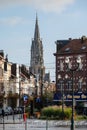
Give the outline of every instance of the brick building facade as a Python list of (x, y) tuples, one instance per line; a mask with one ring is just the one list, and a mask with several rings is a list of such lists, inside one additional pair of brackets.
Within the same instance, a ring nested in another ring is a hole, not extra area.
[[(56, 93), (61, 92), (61, 89), (65, 90), (64, 91), (64, 99), (67, 100), (71, 99), (72, 98), (71, 93), (72, 95), (72, 74), (68, 69), (65, 62), (65, 61), (67, 57), (70, 61), (69, 67), (74, 68), (78, 66), (77, 59), (80, 58), (81, 62), (79, 65), (78, 69), (74, 72), (73, 79), (74, 95), (75, 100), (78, 101), (87, 101), (87, 38), (84, 36), (83, 36), (79, 39), (71, 39), (71, 38), (68, 40), (57, 40), (56, 43), (56, 53), (54, 55), (56, 59)], [(58, 95), (56, 95), (56, 98), (59, 99)], [(62, 85), (62, 89), (61, 87)], [(61, 99), (61, 96), (60, 97)]]

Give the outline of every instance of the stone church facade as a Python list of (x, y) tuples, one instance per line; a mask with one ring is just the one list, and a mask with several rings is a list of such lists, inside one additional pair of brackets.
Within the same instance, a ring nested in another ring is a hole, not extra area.
[(40, 86), (43, 86), (41, 85), (44, 81), (45, 71), (44, 61), (43, 56), (43, 46), (42, 41), (40, 37), (39, 27), (38, 22), (38, 18), (36, 14), (36, 19), (35, 28), (34, 37), (32, 41), (31, 48), (31, 55), (30, 66), (29, 70), (34, 76), (35, 74), (35, 76), (40, 83)]
[(40, 38), (39, 28), (38, 23), (38, 19), (36, 15), (35, 31), (34, 34), (34, 39), (32, 40), (31, 51), (31, 56), (30, 67), (30, 71), (34, 74), (38, 76), (40, 77), (38, 78), (43, 77), (44, 77), (45, 71), (44, 63), (43, 54), (43, 47), (42, 40)]

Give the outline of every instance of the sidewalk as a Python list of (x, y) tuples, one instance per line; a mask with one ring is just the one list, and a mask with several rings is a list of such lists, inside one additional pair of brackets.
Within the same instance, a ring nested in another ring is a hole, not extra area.
[[(28, 123), (26, 124), (30, 127), (46, 127), (47, 124), (49, 128), (50, 127), (70, 127), (71, 123), (70, 121), (65, 121), (59, 120), (61, 121), (57, 120), (50, 120), (52, 121), (46, 120), (32, 119), (27, 119), (26, 122), (22, 119), (17, 119), (17, 118), (13, 120), (11, 119), (4, 119), (4, 123), (7, 124), (21, 124)], [(80, 128), (81, 126), (81, 128), (86, 127), (87, 129), (87, 120), (83, 121), (84, 120), (80, 121), (74, 121), (74, 123), (76, 128)], [(0, 124), (3, 124), (3, 117), (2, 120), (1, 119)]]

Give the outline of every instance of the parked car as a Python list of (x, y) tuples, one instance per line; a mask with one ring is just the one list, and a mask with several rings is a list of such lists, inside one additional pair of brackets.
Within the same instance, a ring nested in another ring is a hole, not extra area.
[(14, 108), (14, 114), (18, 114), (18, 108), (16, 108), (18, 107)]
[(6, 108), (4, 108), (4, 115), (9, 115), (10, 113), (10, 111)]
[(12, 107), (9, 106), (5, 108), (9, 111), (9, 114), (12, 114), (13, 112), (13, 111)]
[(19, 113), (21, 113), (22, 115), (23, 111), (23, 110), (20, 106), (19, 109)]
[(16, 107), (15, 109), (14, 107), (14, 113), (16, 114), (20, 114), (18, 113), (22, 114), (23, 112), (22, 108), (20, 107)]
[(7, 108), (0, 108), (0, 116), (10, 115), (11, 114), (10, 110), (6, 107)]

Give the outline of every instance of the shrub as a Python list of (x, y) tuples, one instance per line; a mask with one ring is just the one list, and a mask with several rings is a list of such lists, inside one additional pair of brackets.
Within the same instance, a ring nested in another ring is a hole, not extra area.
[(43, 108), (41, 112), (42, 116), (51, 117), (53, 114), (53, 108), (51, 107), (47, 107)]
[(76, 118), (76, 120), (87, 120), (87, 116), (85, 115), (78, 115)]
[(52, 119), (62, 119), (62, 118), (66, 119), (70, 119), (71, 117), (71, 108), (64, 108), (64, 113), (62, 112), (62, 108), (57, 106), (51, 106), (43, 108), (41, 112), (41, 116), (44, 117)]
[(64, 115), (66, 119), (71, 119), (71, 115), (72, 111), (71, 108), (66, 108), (64, 111)]

